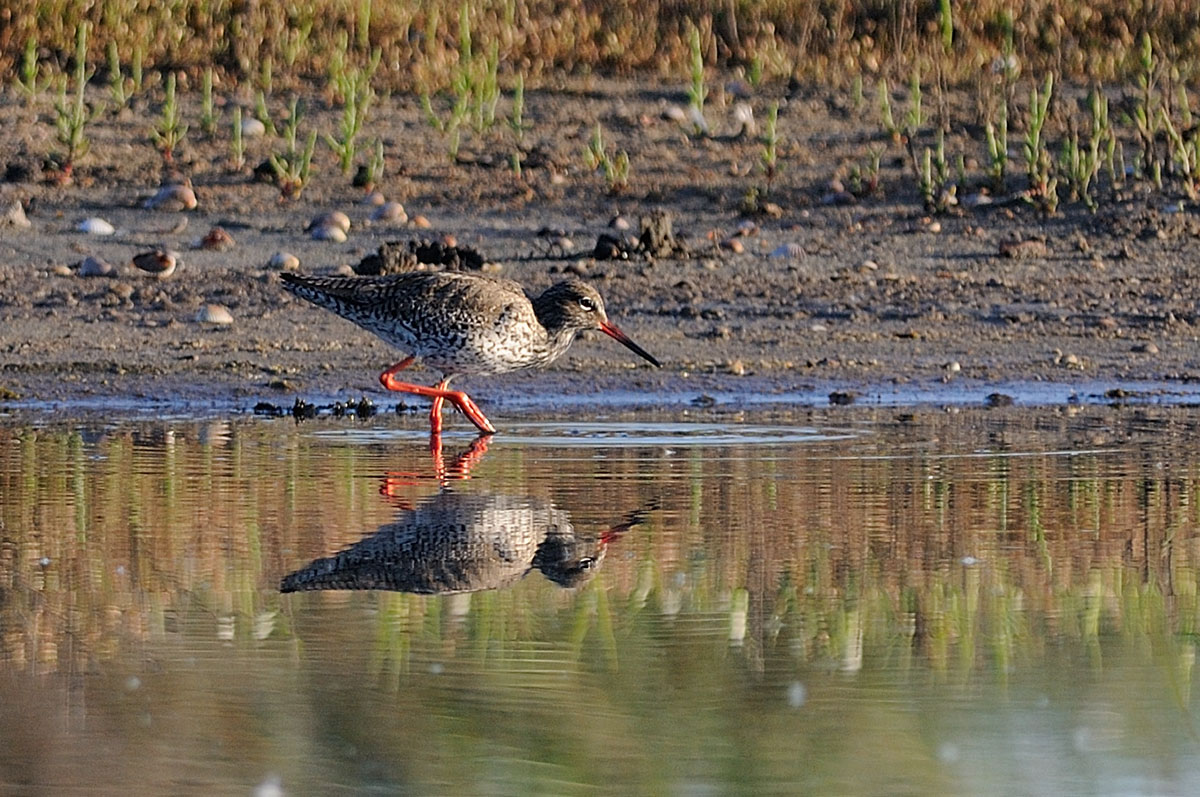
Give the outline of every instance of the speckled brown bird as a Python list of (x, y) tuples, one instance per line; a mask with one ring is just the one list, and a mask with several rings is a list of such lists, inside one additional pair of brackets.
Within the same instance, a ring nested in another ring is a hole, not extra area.
[[(490, 434), (496, 430), (465, 392), (448, 390), (449, 380), (458, 375), (501, 373), (550, 364), (567, 350), (580, 330), (599, 329), (657, 367), (661, 364), (607, 319), (602, 298), (594, 288), (576, 279), (559, 282), (532, 299), (516, 281), (459, 272), (414, 272), (380, 277), (317, 277), (283, 273), (284, 288), (355, 323), (410, 355), (381, 373), (380, 382), (388, 389), (432, 398), (431, 425), (433, 432), (440, 432), (443, 401), (450, 401), (482, 431)], [(419, 359), (442, 373), (442, 380), (433, 387), (400, 382), (394, 377)]]

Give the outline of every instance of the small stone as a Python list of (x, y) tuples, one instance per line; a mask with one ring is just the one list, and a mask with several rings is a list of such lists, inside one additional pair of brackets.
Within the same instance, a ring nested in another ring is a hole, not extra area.
[(0, 212), (0, 227), (6, 227), (27, 228), (32, 226), (25, 213), (23, 206), (19, 200), (15, 200)]
[(175, 252), (167, 250), (154, 250), (141, 253), (132, 258), (132, 262), (135, 267), (160, 279), (165, 279), (171, 276), (177, 268), (179, 257)]
[(831, 405), (836, 406), (846, 406), (854, 403), (858, 398), (859, 394), (854, 391), (834, 391), (829, 394), (828, 399)]
[(738, 223), (735, 235), (746, 237), (756, 234), (759, 230), (759, 225), (752, 220), (746, 219)]
[(109, 277), (115, 275), (116, 270), (112, 265), (100, 258), (92, 256), (87, 256), (78, 265), (78, 275), (82, 277)]
[(77, 230), (86, 234), (101, 236), (108, 236), (115, 233), (115, 229), (110, 223), (103, 219), (96, 217), (92, 217), (81, 221), (76, 227)]
[(408, 221), (408, 217), (402, 204), (395, 201), (390, 201), (382, 204), (372, 213), (371, 217), (372, 221), (383, 222), (398, 224), (403, 224)]
[(627, 231), (631, 229), (631, 222), (625, 217), (623, 215), (617, 214), (610, 219), (608, 223), (609, 228), (621, 231)]
[(341, 227), (329, 225), (330, 226), (319, 226), (311, 228), (311, 236), (314, 240), (321, 241), (326, 241), (338, 243), (347, 241), (347, 234)]
[(1009, 241), (1000, 244), (999, 252), (1002, 256), (1012, 259), (1037, 259), (1046, 258), (1049, 253), (1045, 242), (1037, 239)]
[(722, 248), (735, 254), (740, 254), (744, 252), (744, 244), (737, 238), (730, 238), (721, 242), (721, 248)]
[(804, 249), (800, 244), (794, 243), (787, 243), (779, 246), (770, 253), (770, 257), (778, 258), (799, 259), (805, 255)]
[(233, 323), (233, 318), (229, 310), (223, 306), (218, 304), (206, 304), (201, 307), (196, 316), (196, 321), (201, 324), (222, 325), (229, 325)]
[(183, 184), (169, 184), (163, 186), (152, 196), (143, 202), (143, 208), (171, 212), (196, 209), (198, 203), (195, 193), (189, 185)]
[(738, 376), (744, 376), (747, 371), (746, 367), (742, 360), (738, 359), (728, 362), (726, 369), (730, 374)]
[(68, 267), (61, 264), (56, 264), (51, 269), (51, 273), (57, 276), (68, 277), (66, 276), (71, 276), (75, 273)]
[(1148, 342), (1144, 343), (1138, 344), (1132, 348), (1132, 352), (1155, 355), (1159, 353), (1159, 348), (1154, 342)]
[(384, 205), (387, 202), (385, 197), (380, 191), (371, 191), (366, 195), (362, 201), (363, 204), (376, 207)]
[(1014, 398), (1010, 395), (1002, 393), (996, 392), (988, 395), (985, 400), (986, 406), (995, 408), (1012, 406), (1014, 402)]
[(685, 124), (688, 120), (688, 115), (686, 110), (677, 105), (670, 105), (663, 109), (661, 115), (664, 120), (674, 122), (678, 124)]
[(266, 131), (264, 123), (258, 119), (251, 116), (244, 116), (241, 125), (241, 133), (244, 138), (256, 138), (265, 135)]
[(961, 370), (961, 366), (959, 362), (955, 361), (951, 361), (944, 365), (944, 369), (949, 373), (959, 373)]
[(740, 137), (749, 138), (757, 135), (757, 127), (751, 105), (745, 102), (740, 102), (734, 105), (732, 115), (734, 124), (736, 128), (735, 135)]
[(305, 230), (313, 230), (323, 227), (333, 227), (339, 229), (344, 233), (348, 233), (351, 228), (351, 224), (350, 220), (346, 214), (339, 211), (333, 211), (316, 216), (307, 226)]
[(231, 235), (224, 229), (219, 226), (215, 226), (202, 238), (194, 243), (192, 247), (213, 251), (223, 252), (231, 249), (235, 246), (235, 242)]
[(927, 225), (926, 229), (929, 233), (936, 234), (940, 233), (942, 230), (942, 224), (938, 221), (933, 221)]
[(413, 227), (420, 229), (427, 229), (432, 226), (429, 220), (424, 215), (418, 215), (411, 218), (411, 223)]
[(267, 262), (267, 268), (273, 270), (290, 271), (294, 271), (299, 268), (300, 262), (296, 256), (290, 253), (281, 251), (274, 254)]

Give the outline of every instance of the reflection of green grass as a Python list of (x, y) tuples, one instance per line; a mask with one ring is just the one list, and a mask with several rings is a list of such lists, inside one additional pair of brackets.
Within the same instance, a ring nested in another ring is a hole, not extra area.
[[(1099, 668), (1104, 640), (1117, 636), (1131, 645), (1183, 651), (1197, 633), (1196, 465), (1164, 473), (1134, 465), (1116, 469), (1100, 455), (1020, 460), (993, 459), (804, 459), (708, 458), (694, 451), (679, 475), (659, 483), (645, 479), (646, 462), (637, 456), (555, 458), (513, 446), (490, 452), (465, 488), (534, 493), (552, 490), (581, 531), (597, 532), (653, 493), (665, 507), (613, 545), (602, 569), (586, 587), (564, 592), (533, 573), (515, 589), (450, 599), (381, 594), (354, 600), (376, 612), (375, 670), (395, 680), (408, 671), (415, 648), (433, 644), (487, 667), (501, 666), (554, 639), (586, 668), (625, 671), (630, 641), (666, 617), (677, 627), (738, 638), (748, 657), (762, 661), (778, 655), (852, 671), (875, 667), (924, 668), (960, 679), (986, 673), (1001, 679), (1043, 659), (1050, 641), (1077, 647), (1081, 657)], [(334, 551), (395, 516), (395, 511), (378, 493), (380, 474), (429, 467), (424, 454), (330, 445), (283, 426), (233, 425), (223, 428), (136, 426), (113, 431), (92, 443), (76, 432), (22, 430), (0, 439), (0, 520), (10, 543), (0, 560), (6, 608), (38, 617), (38, 634), (6, 642), (5, 656), (18, 649), (53, 668), (71, 666), (94, 654), (117, 655), (119, 643), (160, 637), (183, 616), (232, 617), (236, 645), (293, 635), (294, 612), (278, 613), (277, 578), (309, 557)], [(452, 600), (466, 615), (446, 611)], [(418, 484), (411, 500), (428, 492)]]

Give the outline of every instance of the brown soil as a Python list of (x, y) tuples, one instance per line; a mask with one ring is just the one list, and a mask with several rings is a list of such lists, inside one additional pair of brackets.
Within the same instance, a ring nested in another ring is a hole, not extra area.
[[(464, 380), (465, 387), (485, 399), (591, 394), (600, 389), (689, 398), (714, 389), (745, 395), (797, 390), (889, 391), (898, 385), (978, 385), (980, 401), (997, 385), (1049, 381), (1069, 384), (1188, 383), (1200, 377), (1198, 219), (1161, 194), (1103, 198), (1099, 214), (1066, 204), (1050, 219), (1016, 200), (930, 217), (923, 212), (896, 145), (883, 140), (871, 108), (850, 109), (840, 95), (796, 93), (780, 111), (781, 169), (770, 196), (783, 215), (759, 217), (740, 254), (717, 246), (737, 231), (747, 190), (761, 184), (759, 142), (732, 137), (729, 102), (718, 96), (709, 111), (714, 137), (695, 140), (661, 112), (683, 98), (670, 90), (599, 82), (529, 95), (524, 180), (507, 169), (512, 135), (505, 129), (466, 137), (459, 163), (448, 162), (445, 141), (426, 124), (408, 95), (379, 100), (364, 138), (383, 136), (389, 165), (379, 191), (432, 222), (429, 230), (369, 223), (371, 209), (322, 147), (318, 172), (299, 200), (281, 203), (277, 188), (228, 169), (228, 112), (215, 140), (206, 139), (195, 122), (177, 165), (194, 183), (200, 207), (184, 214), (145, 210), (140, 205), (161, 183), (161, 159), (147, 139), (156, 111), (142, 104), (88, 128), (94, 144), (69, 187), (54, 186), (41, 168), (54, 143), (50, 108), (31, 111), (10, 97), (0, 101), (9, 182), (0, 182), (0, 207), (21, 199), (33, 227), (0, 227), (0, 391), (26, 400), (163, 399), (251, 406), (256, 402), (368, 393), (389, 402), (374, 377), (400, 355), (366, 332), (284, 293), (267, 261), (277, 250), (295, 253), (304, 272), (321, 272), (356, 263), (383, 242), (454, 235), (536, 292), (567, 270), (592, 280), (605, 296), (611, 318), (666, 366), (657, 372), (602, 336), (587, 336), (549, 371)], [(690, 256), (610, 262), (563, 256), (535, 234), (544, 226), (568, 231), (573, 253), (590, 253), (614, 212), (633, 221), (659, 207), (668, 210)], [(613, 196), (584, 166), (582, 152), (598, 120), (611, 150), (626, 149), (632, 164), (629, 190)], [(860, 199), (831, 193), (830, 179), (886, 143), (880, 191)], [(131, 255), (161, 245), (181, 251), (183, 263), (171, 278), (160, 281), (132, 268)], [(347, 243), (314, 242), (303, 230), (312, 217), (330, 210), (344, 210), (354, 222)], [(113, 279), (55, 273), (90, 254), (119, 266)], [(225, 253), (190, 248), (216, 224), (230, 232), (237, 244)], [(306, 122), (332, 132), (337, 115), (320, 97), (309, 97)], [(206, 326), (195, 319), (205, 303), (222, 303), (234, 317), (231, 327)], [(118, 229), (107, 238), (76, 231), (79, 220), (102, 216)], [(277, 142), (248, 141), (247, 164), (258, 164)], [(795, 256), (771, 256), (785, 244), (795, 244)], [(768, 99), (752, 99), (761, 124)]]

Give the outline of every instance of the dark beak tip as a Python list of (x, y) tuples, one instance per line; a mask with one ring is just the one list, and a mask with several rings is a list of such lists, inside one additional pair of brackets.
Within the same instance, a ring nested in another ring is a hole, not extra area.
[(621, 330), (610, 323), (605, 322), (600, 325), (600, 330), (619, 342), (626, 347), (658, 368), (662, 367), (661, 363), (654, 357), (638, 345), (623, 332)]

